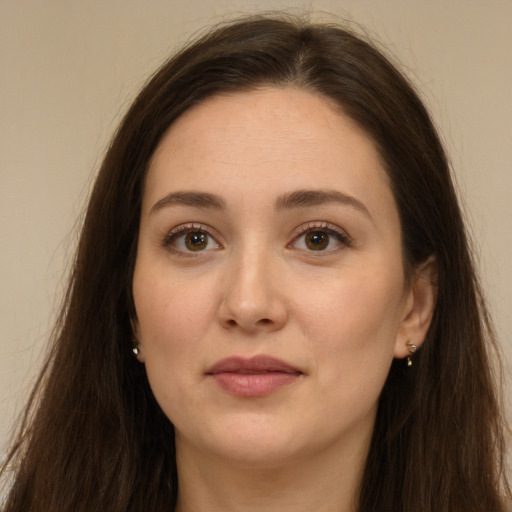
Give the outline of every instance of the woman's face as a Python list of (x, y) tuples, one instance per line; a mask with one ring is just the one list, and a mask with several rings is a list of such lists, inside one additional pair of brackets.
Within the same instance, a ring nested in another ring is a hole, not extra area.
[(413, 290), (404, 284), (399, 216), (383, 167), (373, 143), (353, 122), (322, 97), (294, 88), (265, 88), (254, 92), (217, 96), (185, 113), (165, 134), (151, 162), (145, 184), (133, 288), (137, 317), (134, 326), (151, 387), (158, 402), (175, 427), (178, 452), (194, 452), (269, 464), (353, 445), (366, 446), (372, 430), (379, 396), (394, 357), (405, 357), (414, 300)]

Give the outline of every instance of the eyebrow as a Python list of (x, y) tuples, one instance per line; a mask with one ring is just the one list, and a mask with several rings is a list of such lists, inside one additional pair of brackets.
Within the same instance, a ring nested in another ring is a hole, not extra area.
[[(312, 190), (299, 190), (284, 194), (278, 197), (274, 203), (274, 206), (277, 211), (299, 208), (307, 208), (330, 203), (336, 203), (352, 207), (366, 215), (373, 222), (375, 222), (368, 209), (361, 201), (354, 197), (336, 190), (328, 189), (316, 189)], [(153, 205), (149, 213), (152, 214), (167, 207), (178, 205), (187, 206), (204, 209), (222, 210), (226, 210), (226, 201), (220, 196), (206, 192), (194, 191), (181, 191), (168, 194)]]
[(358, 199), (350, 195), (331, 189), (299, 190), (280, 196), (275, 202), (275, 208), (278, 210), (299, 208), (312, 207), (330, 203), (336, 203), (352, 207), (366, 215), (373, 223), (374, 220), (366, 206)]
[(196, 207), (194, 208), (221, 210), (226, 208), (225, 200), (219, 196), (210, 193), (194, 191), (185, 191), (181, 192), (170, 193), (153, 205), (150, 211), (150, 215), (166, 207), (177, 205)]

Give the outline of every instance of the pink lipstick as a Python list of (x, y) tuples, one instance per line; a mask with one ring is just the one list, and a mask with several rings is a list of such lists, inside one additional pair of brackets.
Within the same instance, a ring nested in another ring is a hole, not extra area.
[(217, 385), (226, 392), (233, 395), (247, 398), (265, 396), (281, 388), (297, 381), (304, 374), (298, 369), (281, 360), (268, 356), (261, 355), (250, 358), (232, 357), (220, 360), (205, 373), (213, 378)]

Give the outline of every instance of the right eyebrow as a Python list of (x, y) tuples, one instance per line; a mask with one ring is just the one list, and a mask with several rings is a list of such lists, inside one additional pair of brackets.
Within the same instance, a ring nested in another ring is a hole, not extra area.
[(190, 191), (182, 191), (178, 192), (174, 192), (167, 195), (155, 203), (151, 208), (150, 215), (167, 207), (178, 205), (190, 206), (203, 209), (210, 209), (221, 210), (226, 209), (226, 204), (223, 198), (214, 194), (204, 192)]

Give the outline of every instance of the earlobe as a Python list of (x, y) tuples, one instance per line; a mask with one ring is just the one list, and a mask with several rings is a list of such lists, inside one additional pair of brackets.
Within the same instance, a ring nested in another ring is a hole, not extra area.
[(411, 345), (415, 345), (415, 349), (421, 346), (426, 336), (431, 323), (436, 303), (438, 284), (437, 285), (438, 273), (437, 262), (435, 256), (430, 256), (426, 261), (416, 267), (411, 278), (404, 307), (402, 321), (398, 333), (394, 351), (395, 358), (402, 359), (406, 357), (410, 357), (412, 353), (410, 349)]

